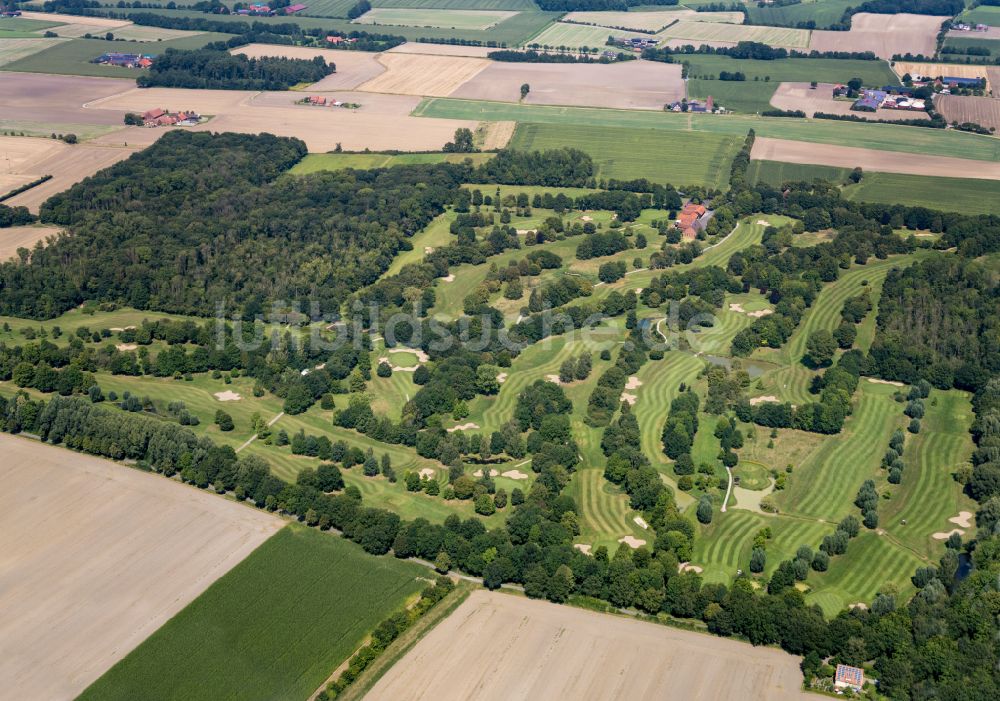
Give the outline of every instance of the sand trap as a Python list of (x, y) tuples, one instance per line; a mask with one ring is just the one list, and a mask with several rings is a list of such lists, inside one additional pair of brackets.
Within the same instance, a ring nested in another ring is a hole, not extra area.
[(528, 479), (528, 475), (516, 469), (503, 472), (502, 475), (503, 477), (515, 480), (524, 480)]
[(424, 252), (425, 254), (429, 254), (433, 252), (434, 251), (434, 247), (430, 246), (425, 246), (424, 248)]
[(754, 318), (759, 318), (770, 315), (774, 313), (774, 311), (770, 309), (765, 309), (745, 313), (748, 316)]
[(757, 226), (758, 225), (765, 226), (770, 226), (770, 222), (766, 220), (761, 219), (756, 221)]
[(129, 351), (136, 350), (138, 346), (132, 342), (127, 344), (117, 344), (115, 348), (119, 351)]
[(588, 544), (579, 544), (579, 543), (572, 546), (581, 552), (588, 555), (592, 553), (591, 552), (592, 546)]
[(132, 330), (136, 328), (134, 325), (133, 326), (121, 327), (112, 327), (108, 330), (118, 333), (128, 330)]
[(637, 516), (632, 520), (643, 529), (648, 529), (648, 524), (641, 516)]
[(560, 378), (558, 374), (548, 374), (544, 377), (547, 381), (555, 384), (561, 384)]
[(581, 217), (581, 221), (588, 222), (594, 221), (593, 220), (593, 218), (588, 215), (585, 215)]
[(218, 392), (213, 395), (217, 398), (217, 400), (225, 402), (230, 401), (238, 401), (242, 399), (241, 395), (237, 393), (230, 390), (227, 390), (222, 392)]
[(620, 396), (620, 402), (625, 402), (630, 405), (634, 405), (637, 401), (637, 396), (634, 394), (623, 392)]
[(626, 543), (630, 547), (634, 549), (638, 548), (646, 544), (645, 540), (636, 538), (630, 535), (628, 535), (618, 539), (618, 543)]
[(933, 539), (941, 541), (946, 540), (952, 535), (955, 534), (964, 535), (965, 531), (957, 528), (947, 532), (937, 532), (931, 535)]
[(680, 572), (684, 572), (688, 571), (696, 573), (702, 573), (704, 569), (699, 566), (685, 562), (679, 564), (678, 571)]
[(777, 397), (773, 395), (766, 395), (764, 396), (756, 397), (749, 399), (749, 404), (753, 406), (764, 403), (775, 402), (773, 403), (778, 403), (779, 401)]
[(458, 425), (447, 429), (447, 432), (452, 432), (462, 430), (475, 429), (479, 429), (480, 427), (477, 423), (469, 422), (464, 424)]
[(630, 376), (625, 387), (626, 390), (631, 390), (636, 389), (643, 384), (641, 380), (636, 376)]
[(904, 383), (896, 381), (891, 381), (885, 380), (878, 378), (868, 378), (869, 383), (887, 385), (898, 387), (905, 387)]
[(420, 349), (410, 348), (396, 348), (388, 350), (388, 354), (401, 353), (411, 353), (415, 355), (420, 363), (425, 363), (430, 361), (429, 357), (426, 352)]
[[(483, 471), (484, 470), (480, 469), (473, 472), (473, 476), (480, 478), (483, 476)], [(490, 477), (496, 477), (500, 474), (496, 469), (491, 469), (489, 472)]]
[(440, 279), (445, 282), (452, 282), (456, 279), (454, 274), (450, 274)]
[(745, 311), (741, 304), (737, 303), (729, 303), (729, 310), (735, 312), (741, 313), (745, 313)]
[(850, 605), (849, 608), (851, 609), (868, 610), (867, 604), (862, 602), (858, 602)]
[(947, 520), (963, 528), (970, 528), (972, 524), (971, 520), (973, 516), (972, 512), (963, 511), (958, 515)]
[(436, 474), (436, 470), (432, 468), (422, 468), (418, 473), (421, 478), (433, 478)]
[(501, 384), (505, 382), (508, 378), (508, 373), (504, 372), (502, 372), (497, 375), (497, 382)]

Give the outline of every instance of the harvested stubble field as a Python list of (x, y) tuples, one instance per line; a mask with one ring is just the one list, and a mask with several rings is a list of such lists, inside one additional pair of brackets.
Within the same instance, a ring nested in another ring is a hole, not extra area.
[(197, 36), (200, 32), (130, 24), (111, 30), (115, 38), (129, 41), (152, 42), (171, 40)]
[(30, 440), (1, 434), (0, 473), (9, 492), (19, 496), (3, 510), (0, 543), (5, 562), (0, 577), (0, 604), (5, 611), (18, 613), (0, 622), (0, 675), (5, 681), (4, 696), (13, 699), (71, 699), (284, 525), (281, 519), (158, 476)]
[(365, 698), (376, 700), (420, 699), (484, 701), (517, 698), (598, 700), (612, 698), (694, 698), (729, 699), (766, 698), (779, 701), (804, 698), (797, 658), (775, 650), (624, 618), (496, 593), (476, 591), (454, 612), (428, 634), (374, 686)]
[(424, 43), (409, 41), (385, 51), (385, 53), (393, 53), (450, 56), (461, 56), (479, 58), (486, 58), (489, 53), (497, 50), (495, 47)]
[(778, 47), (803, 48), (809, 46), (810, 36), (809, 30), (775, 27), (764, 27), (716, 22), (702, 22), (682, 20), (656, 35), (662, 39), (680, 39), (691, 42), (712, 41), (734, 42), (747, 41), (754, 41)]
[(311, 85), (310, 90), (322, 91), (351, 90), (383, 73), (386, 69), (371, 52), (338, 50), (293, 46), (286, 46), (267, 44), (251, 44), (233, 49), (230, 53), (243, 54), (251, 58), (270, 57), (278, 57), (310, 60), (318, 56), (322, 57), (327, 63), (335, 65), (336, 72)]
[(810, 117), (817, 112), (856, 116), (861, 118), (891, 121), (922, 119), (930, 119), (924, 110), (913, 110), (881, 109), (874, 113), (857, 112), (852, 110), (853, 101), (833, 99), (832, 94), (833, 84), (821, 83), (814, 89), (808, 82), (783, 82), (778, 86), (770, 100), (770, 104), (776, 108), (788, 110), (800, 110)]
[(524, 101), (533, 104), (610, 107), (614, 108), (662, 110), (664, 104), (684, 97), (685, 87), (680, 65), (641, 61), (603, 65), (583, 64), (542, 64), (492, 63), (484, 70), (451, 93), (451, 97), (517, 102), (520, 97), (520, 85), (528, 83), (531, 89)]
[(16, 255), (19, 248), (33, 249), (36, 243), (43, 241), (48, 237), (56, 235), (63, 230), (57, 227), (39, 226), (19, 226), (0, 229), (0, 263)]
[[(302, 139), (312, 153), (333, 151), (338, 143), (346, 150), (402, 150), (427, 151), (440, 150), (458, 127), (476, 129), (477, 121), (436, 119), (428, 121), (411, 117), (410, 113), (419, 102), (419, 98), (401, 95), (347, 92), (338, 94), (338, 99), (361, 104), (361, 109), (313, 107), (294, 103), (309, 94), (295, 91), (255, 93), (246, 91), (194, 90), (167, 88), (152, 88), (142, 90), (136, 89), (93, 103), (90, 108), (122, 115), (126, 111), (143, 111), (155, 106), (190, 109), (214, 116), (209, 122), (190, 129), (197, 131), (256, 133), (264, 131), (281, 136), (292, 136)], [(166, 129), (133, 128), (122, 133), (139, 138), (166, 133)]]
[(375, 8), (352, 21), (356, 24), (447, 28), (483, 31), (511, 18), (518, 13), (514, 11), (454, 9), (445, 10), (433, 9)]
[(432, 96), (447, 96), (488, 67), (490, 63), (487, 59), (447, 56), (388, 54), (379, 55), (378, 60), (386, 68), (386, 72), (360, 86), (359, 90), (371, 92), (398, 94)]
[(819, 30), (813, 31), (808, 46), (810, 50), (825, 51), (845, 51), (858, 52), (871, 51), (881, 58), (890, 59), (893, 55), (910, 53), (931, 56), (936, 53), (936, 38), (942, 23), (947, 17), (907, 14), (903, 13), (895, 15), (859, 13), (851, 17), (851, 28), (849, 32)]
[(336, 668), (359, 647), (377, 624), (398, 610), (425, 585), (428, 569), (390, 557), (375, 558), (364, 553), (360, 547), (331, 534), (293, 524), (281, 530), (80, 695), (80, 701), (132, 701), (136, 699), (182, 699), (186, 701), (269, 701), (275, 699), (307, 699)]
[(71, 24), (90, 25), (95, 33), (100, 32), (105, 33), (115, 28), (131, 24), (131, 21), (97, 16), (86, 16), (30, 11), (22, 11), (21, 18), (42, 21), (49, 23), (56, 23), (62, 25)]
[(655, 33), (670, 24), (680, 19), (697, 13), (676, 8), (655, 11), (622, 12), (616, 11), (578, 11), (568, 13), (562, 20), (568, 23), (581, 24), (609, 28), (621, 28), (629, 30)]
[(946, 95), (940, 95), (935, 98), (935, 106), (939, 113), (949, 122), (956, 122), (961, 123), (970, 122), (1000, 130), (1000, 99), (985, 97), (981, 97)]
[(410, 8), (433, 9), (462, 9), (485, 10), (535, 10), (537, 6), (532, 0), (373, 0), (372, 5), (377, 8)]
[(866, 171), (932, 176), (970, 177), (975, 179), (1000, 180), (1000, 163), (989, 163), (958, 158), (904, 153), (895, 153), (890, 156), (883, 152), (872, 149), (818, 144), (763, 137), (755, 141), (752, 152), (752, 159), (778, 161), (802, 164), (815, 164), (845, 168), (861, 167)]

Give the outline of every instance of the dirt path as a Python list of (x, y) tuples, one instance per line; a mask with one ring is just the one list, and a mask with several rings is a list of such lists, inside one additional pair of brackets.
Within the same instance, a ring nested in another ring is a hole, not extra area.
[(720, 511), (724, 513), (727, 509), (727, 504), (733, 488), (733, 484), (734, 480), (731, 468), (726, 467), (728, 479), (728, 484), (727, 489), (722, 506)]
[[(255, 434), (235, 450), (236, 454), (240, 452), (246, 448), (254, 442), (258, 436)], [(285, 413), (282, 411), (270, 420), (267, 425), (269, 427), (273, 426)]]

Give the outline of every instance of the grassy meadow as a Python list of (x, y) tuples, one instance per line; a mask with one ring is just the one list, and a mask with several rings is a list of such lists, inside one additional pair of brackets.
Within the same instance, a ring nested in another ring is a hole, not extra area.
[(402, 607), (425, 586), (428, 569), (389, 557), (378, 558), (365, 554), (360, 547), (331, 534), (292, 524), (277, 533), (96, 681), (78, 698), (82, 701), (108, 701), (144, 698), (200, 700), (306, 698), (359, 647), (378, 623)]

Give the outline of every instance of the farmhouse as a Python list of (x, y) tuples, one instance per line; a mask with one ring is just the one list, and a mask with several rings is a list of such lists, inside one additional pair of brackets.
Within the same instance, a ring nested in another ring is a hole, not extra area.
[(677, 227), (682, 233), (682, 237), (686, 240), (692, 240), (696, 238), (699, 231), (703, 231), (709, 218), (709, 213), (705, 206), (700, 204), (688, 203), (681, 210), (675, 223)]
[(267, 4), (251, 4), (243, 9), (237, 10), (237, 14), (252, 16), (272, 16), (276, 13)]
[(843, 689), (850, 688), (859, 693), (864, 685), (864, 673), (862, 669), (844, 664), (838, 664), (835, 675), (834, 686), (838, 689)]
[(856, 101), (852, 107), (853, 110), (875, 112), (881, 106), (888, 96), (886, 92), (881, 90), (875, 90), (865, 89), (862, 93), (860, 98)]
[(940, 82), (950, 88), (961, 88), (980, 89), (984, 87), (985, 82), (985, 78), (968, 78), (948, 76), (943, 76)]
[(126, 53), (108, 52), (94, 59), (93, 63), (118, 67), (133, 68), (149, 68), (153, 63), (154, 56), (150, 55), (146, 55)]
[(193, 111), (183, 111), (171, 113), (164, 109), (160, 108), (154, 108), (141, 114), (143, 126), (148, 127), (171, 126), (194, 126), (201, 122), (201, 116)]
[[(709, 96), (704, 103), (696, 99), (685, 99), (667, 104), (665, 109), (669, 111), (678, 112), (711, 113), (716, 113), (713, 97)], [(721, 107), (717, 112), (722, 112)]]
[(307, 6), (303, 4), (293, 4), (284, 8), (284, 14), (289, 15), (297, 13), (306, 10)]

